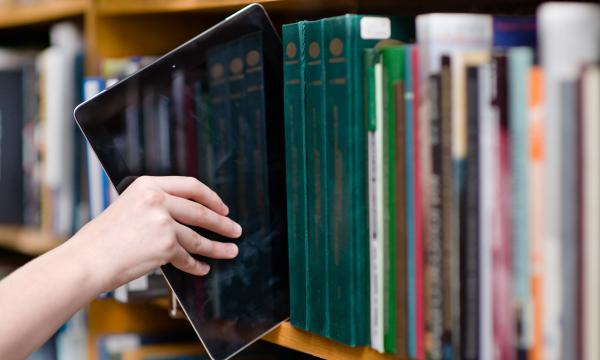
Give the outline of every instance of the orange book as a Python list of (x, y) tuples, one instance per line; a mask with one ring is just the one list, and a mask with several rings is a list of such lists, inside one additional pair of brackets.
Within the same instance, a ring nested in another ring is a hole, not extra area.
[(543, 360), (543, 326), (542, 322), (543, 310), (543, 290), (542, 286), (543, 278), (543, 205), (543, 186), (544, 132), (542, 118), (543, 90), (543, 79), (541, 67), (533, 67), (529, 74), (529, 87), (530, 91), (528, 100), (529, 126), (529, 138), (530, 152), (529, 161), (530, 165), (529, 184), (529, 220), (530, 226), (529, 231), (531, 272), (530, 270), (532, 319), (533, 327), (531, 337), (532, 343), (530, 358), (534, 360)]

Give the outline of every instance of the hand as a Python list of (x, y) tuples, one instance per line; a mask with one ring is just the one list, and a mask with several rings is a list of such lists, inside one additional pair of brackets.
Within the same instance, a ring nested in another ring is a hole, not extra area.
[(114, 203), (99, 216), (86, 225), (68, 242), (72, 246), (76, 246), (78, 257), (94, 270), (100, 279), (102, 291), (107, 291), (139, 277), (160, 266), (170, 263), (183, 271), (196, 275), (206, 275), (209, 271), (209, 265), (192, 257), (190, 253), (217, 259), (230, 259), (236, 257), (239, 250), (235, 244), (219, 242), (204, 238), (183, 224), (200, 227), (230, 238), (238, 238), (242, 231), (241, 226), (226, 217), (229, 210), (216, 193), (194, 178), (184, 177), (153, 177), (143, 176), (133, 182)]

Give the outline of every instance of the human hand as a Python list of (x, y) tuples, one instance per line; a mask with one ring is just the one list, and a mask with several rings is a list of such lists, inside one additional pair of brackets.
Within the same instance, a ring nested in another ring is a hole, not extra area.
[(135, 180), (111, 206), (81, 229), (68, 243), (77, 248), (77, 257), (91, 267), (99, 279), (102, 291), (107, 291), (139, 277), (160, 266), (170, 263), (183, 271), (196, 275), (206, 275), (209, 271), (209, 265), (192, 257), (190, 253), (217, 259), (230, 259), (236, 257), (239, 250), (235, 244), (212, 241), (201, 236), (184, 224), (200, 227), (230, 238), (238, 238), (243, 230), (239, 225), (227, 217), (229, 210), (216, 193), (194, 178), (173, 176), (165, 177), (154, 177), (144, 176)]

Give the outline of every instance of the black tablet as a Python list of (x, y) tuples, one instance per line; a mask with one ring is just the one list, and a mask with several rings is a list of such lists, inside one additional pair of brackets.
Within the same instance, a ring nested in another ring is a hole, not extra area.
[[(230, 216), (242, 225), (244, 233), (239, 242), (239, 256), (233, 260), (206, 260), (211, 266), (211, 272), (205, 277), (192, 276), (169, 265), (163, 266), (162, 271), (203, 344), (213, 359), (228, 359), (289, 317), (289, 288), (286, 226), (282, 61), (281, 40), (261, 5), (250, 5), (162, 57), (155, 62), (75, 108), (76, 121), (95, 152), (113, 184), (120, 193), (137, 177), (143, 175), (182, 175), (195, 177), (215, 190), (230, 207)], [(195, 229), (206, 237), (227, 241), (200, 229)]]

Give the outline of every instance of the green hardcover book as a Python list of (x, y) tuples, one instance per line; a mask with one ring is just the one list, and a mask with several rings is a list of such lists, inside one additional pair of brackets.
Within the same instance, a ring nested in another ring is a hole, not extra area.
[(374, 47), (380, 40), (394, 38), (406, 40), (411, 31), (410, 26), (402, 26), (386, 17), (350, 15), (324, 19), (324, 40), (326, 52), (327, 143), (327, 154), (329, 201), (329, 265), (330, 336), (336, 340), (352, 345), (369, 345), (369, 272), (367, 174), (367, 131), (363, 99), (364, 93), (364, 66), (363, 49)]
[(309, 312), (308, 305), (308, 291), (307, 274), (309, 270), (308, 263), (307, 220), (306, 171), (305, 121), (304, 86), (304, 46), (303, 42), (304, 22), (283, 25), (284, 63), (284, 85), (286, 160), (286, 176), (287, 198), (289, 263), (290, 269), (290, 316), (292, 325), (308, 330), (307, 316)]
[(397, 261), (401, 260), (396, 254), (398, 250), (397, 242), (402, 241), (398, 237), (401, 228), (396, 215), (398, 197), (396, 193), (397, 181), (396, 183), (397, 169), (396, 159), (397, 141), (401, 140), (397, 137), (398, 121), (403, 118), (403, 107), (398, 106), (403, 103), (397, 99), (397, 93), (403, 90), (404, 66), (404, 47), (396, 45), (384, 47), (381, 51), (384, 83), (384, 122), (383, 126), (384, 138), (383, 160), (384, 202), (384, 276), (385, 280), (384, 285), (384, 347), (386, 352), (395, 354), (398, 350), (397, 332), (398, 322), (401, 317), (397, 316), (397, 311), (405, 310), (396, 308), (401, 301), (396, 297), (397, 285), (396, 279), (399, 274)]
[(308, 282), (311, 288), (309, 294), (309, 329), (313, 332), (329, 337), (329, 314), (327, 282), (328, 271), (327, 262), (327, 209), (328, 205), (326, 180), (327, 176), (326, 150), (325, 143), (325, 68), (323, 58), (324, 49), (322, 35), (323, 20), (306, 22), (304, 33), (305, 72), (306, 130), (308, 214), (309, 272)]

